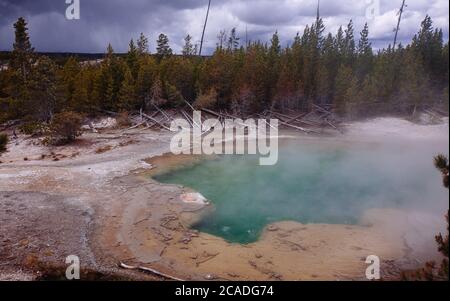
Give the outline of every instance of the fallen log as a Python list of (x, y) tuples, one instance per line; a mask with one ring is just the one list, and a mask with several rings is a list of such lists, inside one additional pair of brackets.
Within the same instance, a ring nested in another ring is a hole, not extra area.
[(193, 110), (191, 111), (195, 111), (195, 109), (187, 100), (183, 98), (183, 101)]
[(193, 128), (193, 124), (190, 117), (187, 114), (184, 110), (182, 110), (180, 111), (184, 118), (189, 124), (191, 127), (192, 128)]
[(260, 120), (262, 120), (266, 123), (264, 124), (270, 125), (268, 126), (274, 129), (276, 128), (268, 122), (267, 121), (266, 119), (269, 119), (270, 121), (270, 117), (268, 118), (265, 116), (260, 114), (256, 114), (263, 119)]
[(320, 134), (320, 132), (314, 130), (308, 129), (303, 128), (298, 126), (292, 125), (288, 123), (284, 122), (280, 120), (280, 124), (302, 131), (308, 134), (311, 133)]
[(333, 114), (329, 111), (323, 108), (318, 105), (314, 104), (312, 104), (313, 108), (314, 106), (315, 108), (323, 113), (330, 114), (330, 115)]
[(197, 128), (201, 129), (201, 125), (198, 124), (194, 119), (195, 118), (191, 118), (184, 110), (181, 111), (182, 113), (187, 119), (192, 121), (192, 123), (190, 122), (192, 127), (194, 127), (194, 124)]
[[(275, 117), (279, 118), (280, 124), (289, 127), (302, 131), (309, 134), (310, 133), (320, 134), (319, 132), (314, 130), (308, 129), (298, 126), (292, 124), (288, 122), (287, 122), (285, 118), (290, 118), (292, 117), (276, 112), (270, 111), (271, 114), (275, 115)], [(315, 126), (314, 124), (306, 122), (302, 120), (297, 120), (297, 122), (303, 123), (310, 126)]]
[(286, 121), (286, 122), (290, 123), (295, 121), (299, 119), (299, 118), (303, 118), (306, 114), (307, 113), (302, 113), (298, 115), (297, 115)]
[(121, 262), (120, 261), (119, 267), (124, 268), (122, 269), (138, 270), (150, 273), (157, 276), (171, 280), (180, 281), (186, 281), (183, 279), (179, 278), (163, 273), (151, 268), (140, 266), (133, 266), (127, 265)]
[(171, 121), (170, 117), (161, 109), (159, 107), (152, 103), (152, 104), (156, 109), (156, 110), (162, 114), (169, 122)]
[(344, 133), (342, 129), (339, 128), (333, 124), (327, 119), (325, 119), (325, 122), (333, 128), (338, 131), (342, 134)]
[(124, 130), (125, 131), (126, 131), (137, 128), (142, 125), (146, 123), (144, 120), (143, 122), (141, 122)]
[(170, 131), (170, 128), (169, 128), (160, 121), (159, 121), (152, 117), (142, 112), (142, 116), (159, 125), (163, 128)]

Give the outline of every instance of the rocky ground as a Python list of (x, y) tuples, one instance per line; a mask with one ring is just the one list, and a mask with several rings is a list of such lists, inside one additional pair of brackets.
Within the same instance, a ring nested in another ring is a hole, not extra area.
[(81, 258), (82, 265), (100, 271), (104, 266), (96, 261), (90, 238), (97, 222), (99, 208), (103, 208), (103, 202), (108, 203), (117, 193), (116, 188), (108, 184), (115, 178), (150, 167), (143, 159), (159, 154), (167, 149), (168, 134), (157, 132), (142, 132), (138, 130), (125, 131), (114, 129), (106, 129), (98, 133), (87, 132), (77, 141), (71, 145), (54, 147), (43, 146), (39, 138), (33, 138), (21, 135), (9, 142), (7, 152), (0, 157), (0, 225), (0, 279), (30, 279), (36, 276), (35, 262), (44, 262), (59, 265), (65, 265), (65, 257), (74, 254)]
[[(413, 230), (405, 226), (410, 213), (398, 211), (371, 211), (365, 217), (364, 224), (352, 226), (338, 225), (304, 225), (288, 222), (269, 225), (259, 242), (245, 246), (228, 243), (219, 238), (189, 229), (189, 224), (211, 206), (194, 202), (184, 202), (189, 189), (175, 185), (164, 185), (151, 180), (149, 175), (156, 170), (170, 168), (193, 158), (159, 156), (169, 151), (170, 132), (134, 129), (126, 130), (107, 127), (95, 133), (88, 131), (73, 145), (54, 147), (42, 146), (40, 139), (20, 135), (8, 144), (8, 151), (0, 157), (0, 280), (24, 280), (41, 279), (46, 272), (51, 271), (50, 277), (60, 278), (66, 266), (65, 259), (68, 255), (78, 255), (87, 279), (132, 279), (157, 280), (173, 278), (208, 280), (333, 280), (364, 279), (366, 265), (365, 258), (373, 252), (382, 256), (386, 279), (398, 277), (399, 265), (406, 262), (411, 264), (415, 257), (407, 240)], [(143, 273), (119, 267), (122, 262), (122, 267), (141, 267), (151, 270)], [(448, 130), (448, 123), (443, 127), (433, 128), (432, 133), (439, 135)], [(388, 130), (381, 135), (392, 135)], [(365, 128), (361, 123), (356, 129)]]

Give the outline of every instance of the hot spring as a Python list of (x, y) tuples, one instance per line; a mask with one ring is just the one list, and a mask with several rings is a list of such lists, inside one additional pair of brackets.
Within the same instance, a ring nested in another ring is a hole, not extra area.
[(434, 141), (419, 139), (398, 140), (398, 139), (363, 141), (357, 139), (313, 138), (297, 137), (280, 141), (279, 160), (275, 166), (260, 166), (257, 156), (223, 156), (213, 160), (205, 160), (188, 167), (184, 167), (155, 177), (159, 182), (183, 185), (199, 192), (213, 203), (214, 209), (192, 227), (198, 230), (221, 237), (230, 242), (241, 243), (249, 243), (257, 241), (265, 226), (278, 221), (296, 221), (300, 223), (357, 224), (365, 211), (374, 208), (387, 208), (410, 209), (433, 212), (442, 217), (448, 205), (448, 192), (442, 187), (440, 173), (433, 167), (433, 156), (439, 153), (448, 153), (448, 141)]

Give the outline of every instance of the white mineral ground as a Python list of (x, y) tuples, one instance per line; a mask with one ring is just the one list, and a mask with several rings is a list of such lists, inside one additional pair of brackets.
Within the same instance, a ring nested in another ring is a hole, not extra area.
[[(248, 245), (231, 244), (218, 237), (188, 229), (189, 224), (199, 218), (205, 206), (203, 201), (197, 202), (189, 189), (174, 185), (161, 184), (149, 179), (149, 173), (172, 168), (201, 159), (189, 156), (160, 156), (169, 151), (170, 133), (154, 131), (105, 129), (97, 133), (85, 133), (77, 143), (71, 146), (48, 148), (41, 145), (37, 139), (21, 136), (8, 144), (8, 152), (0, 156), (0, 279), (33, 279), (34, 275), (20, 267), (29, 254), (35, 254), (40, 260), (64, 265), (65, 257), (73, 254), (79, 256), (83, 266), (109, 273), (120, 273), (119, 263), (148, 267), (181, 279), (256, 280), (365, 280), (366, 257), (373, 254), (379, 256), (382, 261), (382, 276), (386, 279), (395, 279), (400, 269), (420, 267), (427, 260), (440, 258), (434, 240), (434, 234), (445, 230), (444, 214), (435, 216), (409, 210), (377, 209), (367, 211), (358, 225), (301, 224), (294, 222), (281, 222), (268, 225), (258, 241)], [(348, 124), (346, 135), (335, 138), (351, 141), (376, 140), (380, 138), (399, 139), (423, 139), (424, 143), (439, 141), (448, 146), (448, 119), (437, 125), (418, 125), (396, 118), (381, 118), (370, 121)], [(136, 279), (155, 279), (145, 274), (131, 272)]]

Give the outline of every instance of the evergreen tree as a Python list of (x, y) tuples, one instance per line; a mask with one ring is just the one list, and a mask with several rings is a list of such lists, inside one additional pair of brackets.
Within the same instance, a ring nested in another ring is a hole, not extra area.
[(360, 103), (360, 87), (358, 78), (355, 76), (353, 76), (350, 82), (347, 90), (345, 94), (345, 99), (346, 103), (345, 112), (347, 118), (354, 119), (359, 117), (359, 109), (361, 108)]
[(351, 86), (353, 77), (352, 70), (351, 68), (345, 65), (341, 65), (338, 72), (336, 80), (336, 85), (334, 95), (334, 101), (335, 111), (341, 116), (345, 116), (347, 112), (347, 101), (348, 91)]
[[(436, 261), (427, 262), (423, 268), (413, 271), (405, 271), (401, 273), (402, 280), (413, 281), (449, 281), (449, 211), (447, 211), (446, 217), (447, 227), (447, 232), (444, 236), (441, 232), (435, 236), (435, 240), (438, 246), (438, 251), (442, 254), (443, 258), (439, 266), (436, 267)], [(449, 188), (449, 165), (447, 157), (443, 155), (439, 155), (434, 158), (434, 165), (442, 173), (444, 187)]]
[(240, 41), (240, 39), (237, 35), (237, 33), (236, 28), (232, 28), (228, 41), (227, 47), (228, 51), (235, 51), (238, 49)]
[(11, 54), (11, 59), (10, 64), (11, 68), (19, 73), (21, 81), (24, 82), (26, 81), (28, 76), (31, 71), (31, 67), (33, 63), (34, 53), (34, 49), (31, 45), (28, 33), (27, 23), (24, 18), (20, 17), (14, 25), (15, 31), (15, 41), (13, 45), (13, 50)]
[(341, 57), (341, 58), (344, 57), (345, 49), (345, 44), (344, 31), (342, 27), (343, 26), (340, 26), (336, 35), (335, 42), (336, 46)]
[(119, 91), (118, 102), (119, 102), (118, 106), (119, 110), (129, 111), (135, 107), (136, 99), (135, 89), (133, 76), (131, 70), (128, 68), (126, 68), (124, 79), (121, 85), (121, 87)]
[(30, 115), (36, 120), (43, 121), (49, 121), (53, 116), (57, 108), (57, 83), (56, 66), (51, 59), (42, 55), (37, 61), (35, 67), (30, 75), (26, 84), (27, 93), (28, 113)]
[(139, 67), (138, 60), (139, 51), (136, 47), (132, 38), (129, 44), (129, 49), (126, 58), (127, 63), (133, 77), (135, 80), (137, 77)]
[(353, 22), (354, 21), (350, 20), (345, 31), (344, 43), (343, 54), (344, 58), (344, 62), (349, 65), (350, 65), (354, 62), (355, 52), (355, 46), (354, 33)]
[(137, 50), (140, 56), (141, 55), (148, 54), (149, 52), (149, 45), (148, 38), (142, 33), (141, 33), (139, 38), (137, 42)]
[(318, 103), (325, 104), (330, 104), (333, 97), (333, 94), (335, 79), (337, 75), (339, 64), (339, 55), (338, 50), (333, 37), (330, 32), (324, 41), (322, 51), (320, 64), (318, 72), (317, 81), (317, 86), (318, 91), (317, 93)]
[(88, 112), (92, 113), (93, 110), (95, 110), (95, 105), (92, 101), (89, 96), (89, 91), (87, 73), (86, 71), (82, 71), (76, 75), (74, 80), (75, 86), (72, 96), (72, 105), (69, 110), (75, 111), (80, 113), (83, 112)]
[(161, 33), (157, 41), (157, 56), (160, 60), (171, 56), (173, 52), (169, 45), (169, 40), (167, 36), (166, 35)]
[(65, 64), (62, 70), (61, 81), (61, 85), (60, 89), (62, 90), (61, 92), (63, 99), (62, 101), (67, 107), (72, 108), (76, 107), (78, 105), (74, 102), (78, 101), (73, 97), (77, 87), (77, 82), (76, 80), (78, 75), (81, 71), (81, 68), (78, 62), (74, 57), (70, 57)]
[(364, 27), (360, 34), (360, 39), (358, 43), (358, 55), (362, 56), (363, 55), (368, 55), (368, 54), (372, 55), (372, 47), (368, 37), (369, 36), (369, 32), (368, 25), (369, 24), (365, 23)]
[(165, 98), (164, 100), (163, 89), (163, 84), (162, 82), (158, 77), (154, 82), (151, 88), (151, 94), (150, 103), (157, 106), (160, 106), (165, 104), (167, 100)]
[(196, 98), (196, 66), (193, 60), (188, 59), (179, 57), (174, 57), (169, 65), (166, 69), (166, 74), (164, 80), (175, 87), (181, 94), (185, 99), (191, 102)]
[(182, 54), (186, 57), (195, 56), (197, 52), (194, 45), (192, 43), (192, 38), (189, 34), (184, 38), (185, 43), (183, 47)]
[(399, 102), (398, 107), (405, 106), (405, 113), (412, 113), (414, 118), (419, 109), (423, 107), (429, 99), (428, 94), (429, 88), (429, 84), (422, 62), (412, 52), (408, 52), (405, 56), (401, 74), (400, 96), (398, 99)]
[(320, 59), (324, 40), (323, 36), (324, 28), (323, 20), (319, 17), (314, 24), (312, 24), (310, 29), (306, 28), (305, 31), (305, 36), (303, 41), (304, 45), (305, 53), (303, 60), (303, 69), (304, 69), (302, 81), (304, 83), (304, 87), (306, 96), (308, 103), (308, 107), (313, 102), (317, 101), (318, 97), (317, 93), (318, 85), (317, 86), (320, 67)]
[(279, 36), (277, 30), (273, 35), (271, 40), (271, 44), (270, 49), (269, 51), (271, 56), (279, 56), (281, 52), (281, 48)]
[(363, 80), (367, 74), (369, 74), (372, 68), (373, 60), (373, 55), (372, 46), (370, 42), (368, 37), (369, 33), (368, 25), (369, 24), (365, 23), (364, 27), (360, 34), (360, 39), (358, 43), (357, 54), (357, 74), (360, 80)]
[(445, 68), (444, 61), (442, 60), (443, 44), (443, 35), (441, 30), (433, 30), (433, 23), (431, 17), (427, 15), (421, 24), (421, 27), (418, 33), (413, 37), (412, 48), (421, 61), (422, 61), (427, 72), (431, 73), (434, 79), (443, 80), (442, 74), (446, 72), (443, 68)]
[(105, 59), (107, 63), (111, 63), (114, 59), (115, 60), (114, 50), (111, 44), (109, 43), (107, 47), (106, 56), (105, 54)]
[[(280, 62), (281, 48), (279, 36), (277, 30), (272, 37), (270, 46), (268, 52), (268, 69), (267, 78), (268, 100), (273, 101), (274, 94), (277, 94), (277, 88), (276, 84), (278, 83), (278, 79), (280, 71)], [(283, 92), (279, 91), (281, 93)]]
[(149, 56), (142, 60), (140, 66), (136, 83), (136, 96), (139, 103), (140, 109), (145, 110), (151, 98), (151, 89), (155, 80), (158, 75), (158, 67), (154, 59)]
[[(303, 34), (297, 34), (291, 47), (282, 47), (279, 34), (275, 32), (269, 42), (253, 41), (241, 48), (235, 27), (228, 34), (223, 30), (219, 36), (216, 50), (211, 57), (199, 60), (191, 58), (197, 52), (190, 35), (186, 35), (182, 57), (172, 55), (167, 36), (161, 34), (158, 39), (157, 56), (148, 55), (148, 39), (142, 33), (137, 41), (130, 40), (128, 53), (124, 56), (116, 55), (110, 44), (101, 64), (81, 63), (70, 57), (60, 69), (44, 59), (37, 64), (33, 61), (35, 56), (28, 37), (25, 19), (20, 18), (15, 25), (16, 37), (8, 70), (0, 70), (0, 119), (20, 118), (31, 114), (36, 120), (47, 120), (56, 112), (67, 109), (80, 112), (92, 112), (98, 110), (151, 109), (150, 103), (173, 107), (184, 103), (183, 98), (192, 103), (201, 95), (206, 97), (214, 92), (214, 107), (223, 110), (234, 110), (241, 113), (250, 113), (275, 107), (281, 110), (294, 109), (310, 110), (313, 104), (333, 104), (337, 113), (345, 117), (349, 114), (354, 118), (385, 113), (410, 114), (435, 105), (448, 109), (448, 81), (449, 75), (448, 42), (444, 46), (442, 30), (433, 28), (432, 19), (427, 15), (410, 46), (388, 47), (373, 54), (367, 23), (361, 31), (359, 41), (355, 46), (353, 22), (349, 22), (345, 29), (340, 27), (335, 35), (331, 34), (324, 36), (324, 25), (321, 18), (317, 18), (314, 23), (306, 26)], [(46, 103), (42, 95), (50, 95)], [(39, 85), (46, 88), (46, 92), (41, 91)], [(42, 83), (37, 74), (43, 74)]]

